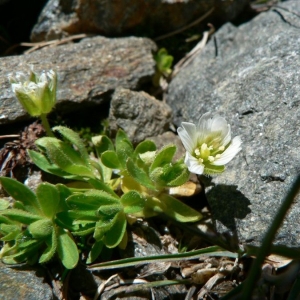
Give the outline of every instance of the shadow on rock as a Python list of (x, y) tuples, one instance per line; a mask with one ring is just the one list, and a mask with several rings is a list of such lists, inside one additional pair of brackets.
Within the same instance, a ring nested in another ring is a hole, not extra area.
[(233, 185), (217, 185), (210, 190), (206, 195), (212, 214), (214, 220), (218, 220), (225, 226), (232, 231), (236, 231), (236, 225), (235, 218), (240, 219), (244, 219), (251, 211), (249, 207), (250, 203), (250, 200), (244, 196), (241, 192), (237, 190), (237, 186)]

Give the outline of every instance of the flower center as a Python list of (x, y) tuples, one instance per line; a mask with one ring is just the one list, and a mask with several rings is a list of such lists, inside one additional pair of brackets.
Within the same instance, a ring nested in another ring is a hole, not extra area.
[(198, 146), (194, 151), (194, 157), (196, 157), (200, 163), (210, 162), (214, 162), (216, 158), (217, 159), (220, 158), (221, 154), (225, 149), (225, 147), (223, 146), (221, 146), (216, 149), (211, 145), (209, 146), (205, 143), (203, 143), (199, 145)]

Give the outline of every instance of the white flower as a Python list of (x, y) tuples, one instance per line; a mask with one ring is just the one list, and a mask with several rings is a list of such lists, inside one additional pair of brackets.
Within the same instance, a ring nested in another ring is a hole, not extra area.
[(231, 161), (236, 154), (240, 151), (242, 142), (240, 137), (237, 136), (231, 140), (231, 131), (230, 126), (222, 116), (214, 115), (209, 112), (203, 115), (200, 119), (197, 126), (194, 123), (182, 122), (182, 127), (179, 127), (177, 131), (186, 150), (185, 162), (190, 172), (197, 174), (207, 174), (209, 175), (221, 173), (225, 170), (225, 164)]
[(28, 113), (32, 116), (39, 116), (42, 114), (46, 114), (50, 112), (55, 104), (56, 100), (56, 90), (57, 76), (55, 72), (51, 70), (47, 72), (43, 71), (39, 76), (31, 70), (30, 75), (28, 76), (22, 72), (17, 72), (15, 77), (9, 74), (9, 79), (12, 85), (12, 90), (15, 94), (21, 104)]

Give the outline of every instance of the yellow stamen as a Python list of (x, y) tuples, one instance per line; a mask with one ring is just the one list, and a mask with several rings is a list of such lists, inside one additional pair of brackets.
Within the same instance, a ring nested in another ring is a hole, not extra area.
[(201, 158), (205, 160), (209, 157), (207, 156), (210, 156), (210, 152), (209, 148), (208, 148), (206, 143), (203, 143), (201, 146), (201, 151), (200, 149), (201, 157)]

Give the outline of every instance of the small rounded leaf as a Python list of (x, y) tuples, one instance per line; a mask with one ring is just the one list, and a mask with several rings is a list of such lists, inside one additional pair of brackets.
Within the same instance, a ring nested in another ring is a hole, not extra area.
[(145, 198), (140, 194), (136, 191), (129, 191), (121, 197), (121, 202), (124, 207), (124, 210), (125, 214), (133, 214), (139, 212), (143, 210), (145, 206)]
[(43, 220), (39, 220), (33, 223), (28, 226), (28, 230), (32, 236), (32, 237), (37, 239), (44, 238), (45, 238), (51, 234), (53, 230), (53, 225), (51, 221), (47, 219), (41, 219)]
[(60, 228), (58, 230), (57, 249), (58, 255), (66, 269), (72, 269), (77, 265), (79, 258), (79, 253), (76, 244), (72, 238), (70, 233)]
[(102, 163), (107, 167), (113, 169), (119, 169), (121, 168), (121, 164), (120, 163), (116, 152), (111, 150), (109, 150), (102, 153), (101, 158)]

